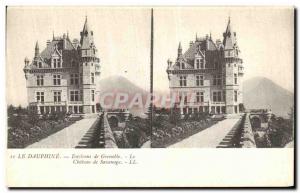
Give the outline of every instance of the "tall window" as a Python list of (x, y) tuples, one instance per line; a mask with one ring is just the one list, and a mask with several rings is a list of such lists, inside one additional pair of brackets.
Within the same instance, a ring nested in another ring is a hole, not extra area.
[(226, 91), (223, 91), (223, 100), (225, 103), (226, 99)]
[(36, 102), (40, 102), (43, 103), (44, 101), (44, 92), (36, 92)]
[(180, 80), (179, 83), (180, 81), (180, 86), (186, 86), (187, 85), (186, 76), (180, 76)]
[(61, 68), (61, 63), (60, 59), (57, 59), (57, 68)]
[(217, 85), (221, 85), (221, 80), (222, 82), (221, 76), (219, 73), (217, 76)]
[(200, 67), (200, 59), (196, 59), (196, 69), (199, 69)]
[(80, 98), (79, 94), (79, 91), (77, 90), (73, 90), (75, 91), (70, 91), (70, 101), (79, 101), (79, 96)]
[(196, 95), (196, 101), (199, 102), (204, 102), (204, 96), (203, 92), (197, 92)]
[[(186, 93), (180, 93), (179, 98), (180, 103), (183, 102), (185, 104), (187, 104), (187, 97)], [(182, 102), (182, 100), (183, 100), (183, 101)]]
[(59, 91), (54, 91), (54, 102), (61, 102), (61, 92)]
[(37, 85), (39, 86), (43, 86), (44, 84), (44, 76), (42, 75), (37, 75)]
[(220, 102), (222, 101), (222, 92), (220, 90), (218, 93), (218, 99), (217, 97), (219, 103)]
[(184, 104), (187, 104), (187, 96), (184, 96)]
[(200, 60), (200, 69), (204, 69), (204, 59), (202, 57)]
[(196, 78), (196, 86), (203, 86), (204, 84), (204, 77), (201, 75), (197, 75)]
[(221, 75), (217, 74), (219, 75), (213, 75), (213, 85), (221, 85), (221, 80), (222, 82)]
[(80, 84), (83, 84), (83, 76), (81, 72), (80, 75)]
[(80, 90), (80, 101), (84, 100), (83, 99), (83, 90)]
[(74, 84), (77, 85), (79, 84), (79, 79), (78, 74), (71, 74), (70, 77), (70, 82), (72, 86)]
[(237, 84), (237, 74), (235, 72), (234, 77), (234, 84)]
[(237, 102), (237, 91), (234, 91), (234, 101)]
[(42, 62), (38, 62), (39, 66), (39, 68), (42, 68)]
[(53, 68), (61, 68), (61, 62), (60, 58), (54, 58), (53, 61)]
[(53, 59), (53, 67), (56, 68), (57, 68), (57, 59)]
[(216, 102), (217, 100), (217, 92), (213, 92), (213, 102)]
[(91, 96), (93, 103), (95, 100), (95, 91), (93, 90), (91, 90)]
[(183, 63), (181, 63), (181, 69), (185, 69), (185, 64)]
[(91, 73), (91, 83), (94, 84), (94, 73)]
[(215, 91), (217, 92), (213, 92), (213, 102), (221, 102), (222, 100), (222, 92), (220, 91)]
[(61, 75), (53, 75), (53, 85), (61, 85)]

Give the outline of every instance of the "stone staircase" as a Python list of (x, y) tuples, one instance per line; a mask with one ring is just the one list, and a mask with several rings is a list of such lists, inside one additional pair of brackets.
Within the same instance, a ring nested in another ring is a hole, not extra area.
[(104, 137), (105, 133), (102, 125), (103, 123), (103, 117), (101, 116), (97, 118), (97, 119), (94, 123), (81, 139), (78, 144), (75, 148), (104, 148), (105, 144), (105, 139)]

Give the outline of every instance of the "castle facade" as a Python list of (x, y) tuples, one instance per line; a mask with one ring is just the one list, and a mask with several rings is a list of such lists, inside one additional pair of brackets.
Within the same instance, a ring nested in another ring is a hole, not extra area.
[(71, 41), (68, 34), (65, 34), (61, 37), (54, 37), (54, 33), (53, 36), (52, 41), (48, 40), (46, 44), (46, 48), (40, 52), (39, 45), (36, 41), (34, 56), (31, 63), (27, 57), (24, 59), (25, 65), (24, 70), (27, 88), (27, 93), (29, 108), (36, 111), (38, 114), (42, 114), (60, 111), (68, 112), (77, 114), (85, 114), (96, 113), (96, 84), (100, 74), (100, 60), (97, 53), (98, 51), (94, 43), (93, 32), (89, 28), (87, 18), (86, 18), (83, 29), (80, 33), (80, 42), (76, 39)]
[[(223, 34), (223, 41), (219, 40), (213, 41), (211, 35), (207, 35), (201, 39), (196, 36), (195, 42), (191, 42), (189, 47), (184, 53), (180, 42), (179, 45), (176, 61), (173, 63), (170, 59), (167, 61), (168, 65), (167, 70), (170, 92), (175, 93), (178, 97), (175, 108), (179, 108), (181, 114), (188, 114), (198, 112), (207, 112), (213, 114), (237, 114), (243, 110), (242, 78), (244, 73), (243, 60), (239, 57), (240, 51), (237, 42), (237, 34), (232, 30), (230, 17), (225, 31)], [(190, 97), (191, 95), (196, 97)]]

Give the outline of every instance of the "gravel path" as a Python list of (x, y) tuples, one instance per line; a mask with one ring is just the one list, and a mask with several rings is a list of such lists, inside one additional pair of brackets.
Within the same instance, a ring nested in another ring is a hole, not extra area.
[(170, 146), (168, 147), (171, 148), (213, 148), (217, 147), (222, 140), (226, 135), (233, 127), (239, 119), (237, 118), (234, 118), (230, 119), (226, 119), (219, 122), (204, 130), (185, 139), (181, 141)]
[(40, 141), (28, 146), (28, 147), (25, 148), (73, 148), (76, 146), (83, 136), (88, 130), (96, 120), (96, 117), (89, 117), (91, 118), (86, 118), (82, 119), (56, 133), (45, 138)]

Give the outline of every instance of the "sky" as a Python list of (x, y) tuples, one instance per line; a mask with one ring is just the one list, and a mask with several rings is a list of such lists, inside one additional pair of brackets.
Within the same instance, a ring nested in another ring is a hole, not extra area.
[[(6, 48), (6, 66), (7, 104), (27, 106), (26, 82), (23, 71), (25, 57), (33, 59), (35, 42), (39, 42), (40, 51), (46, 47), (46, 41), (52, 38), (53, 31), (56, 37), (68, 32), (71, 39), (75, 38), (79, 39), (86, 15), (87, 16), (90, 29), (94, 31), (94, 38), (101, 62), (101, 74), (100, 79), (114, 75), (122, 75), (143, 89), (148, 90), (149, 86), (150, 40), (150, 7), (11, 7), (7, 9)], [(188, 47), (190, 41), (194, 41), (196, 32), (199, 37), (211, 33), (213, 40), (222, 39), (222, 33), (225, 31), (229, 15), (231, 17), (232, 29), (237, 33), (238, 43), (244, 63), (245, 71), (244, 80), (257, 76), (267, 77), (288, 90), (292, 91), (294, 87), (293, 77), (294, 73), (294, 51), (293, 10), (284, 8), (260, 7), (232, 7), (182, 7), (154, 7), (154, 90), (163, 91), (168, 91), (168, 80), (166, 71), (168, 58), (174, 61), (176, 58), (178, 45), (180, 41), (184, 52)]]

